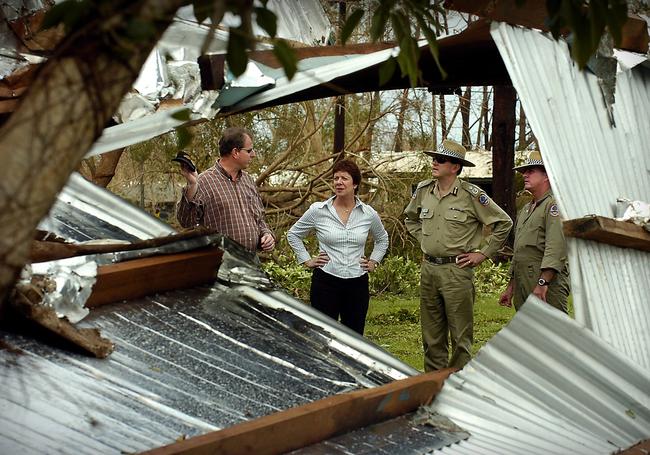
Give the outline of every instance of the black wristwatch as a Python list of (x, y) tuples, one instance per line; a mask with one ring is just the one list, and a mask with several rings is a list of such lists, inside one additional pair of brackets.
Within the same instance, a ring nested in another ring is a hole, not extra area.
[(539, 278), (538, 283), (539, 286), (547, 286), (551, 283), (543, 278)]

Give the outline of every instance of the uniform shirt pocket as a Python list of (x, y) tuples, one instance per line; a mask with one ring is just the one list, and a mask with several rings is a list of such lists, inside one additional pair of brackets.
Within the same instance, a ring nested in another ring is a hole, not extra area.
[(457, 209), (449, 208), (451, 209), (446, 210), (444, 216), (445, 220), (451, 222), (455, 222), (462, 223), (466, 222), (467, 218), (467, 213), (461, 210)]
[(540, 234), (539, 229), (530, 229), (522, 232), (520, 241), (519, 243), (523, 246), (538, 246), (539, 242), (539, 236)]
[(431, 233), (434, 213), (432, 210), (428, 210), (424, 209), (425, 210), (421, 210), (419, 217), (422, 229), (422, 235), (428, 235)]

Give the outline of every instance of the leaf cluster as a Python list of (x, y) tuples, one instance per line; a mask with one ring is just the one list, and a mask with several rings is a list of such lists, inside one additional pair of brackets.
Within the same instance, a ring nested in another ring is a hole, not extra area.
[(258, 26), (266, 32), (273, 42), (273, 52), (284, 68), (287, 76), (290, 80), (297, 70), (297, 58), (294, 51), (285, 40), (277, 38), (277, 15), (267, 7), (268, 0), (261, 0), (261, 6), (254, 6), (253, 2), (232, 0), (192, 0), (195, 16), (200, 23), (209, 18), (212, 24), (218, 24), (222, 19), (225, 12), (229, 12), (240, 17), (240, 24), (235, 27), (230, 27), (227, 48), (226, 61), (231, 72), (237, 77), (245, 72), (248, 62), (248, 56), (245, 50), (255, 50), (255, 41), (252, 29), (253, 18)]
[(474, 282), (476, 294), (492, 294), (501, 292), (505, 289), (510, 279), (509, 268), (511, 263), (507, 262), (498, 264), (491, 261), (485, 261), (475, 268)]
[(607, 30), (612, 37), (616, 46), (620, 46), (622, 39), (622, 29), (628, 17), (628, 5), (626, 0), (592, 0), (588, 1), (574, 0), (547, 0), (547, 6), (549, 17), (548, 25), (551, 32), (556, 39), (568, 29), (573, 35), (571, 50), (572, 57), (582, 69), (597, 50), (602, 37)]
[[(443, 78), (447, 77), (439, 61), (439, 55), (436, 35), (439, 29), (437, 14), (446, 14), (441, 6), (436, 3), (431, 3), (427, 0), (388, 0), (379, 2), (372, 14), (370, 32), (370, 38), (374, 42), (382, 39), (386, 30), (392, 29), (400, 48), (399, 56), (389, 58), (380, 68), (379, 74), (380, 80), (380, 85), (385, 85), (393, 76), (399, 65), (402, 77), (408, 76), (411, 86), (417, 86), (421, 76), (418, 64), (421, 53), (417, 37), (421, 32), (426, 39), (431, 53)], [(343, 25), (340, 38), (343, 45), (348, 41), (353, 31), (359, 24), (366, 13), (365, 9), (357, 9), (352, 12)], [(413, 29), (412, 24), (416, 24), (417, 28)]]

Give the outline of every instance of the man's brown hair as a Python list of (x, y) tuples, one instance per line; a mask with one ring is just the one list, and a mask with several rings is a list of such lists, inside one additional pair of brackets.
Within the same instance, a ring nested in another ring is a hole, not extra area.
[(249, 136), (252, 141), (253, 139), (252, 133), (248, 129), (240, 127), (227, 127), (224, 131), (219, 141), (219, 151), (221, 157), (231, 154), (233, 148), (244, 148), (245, 136)]

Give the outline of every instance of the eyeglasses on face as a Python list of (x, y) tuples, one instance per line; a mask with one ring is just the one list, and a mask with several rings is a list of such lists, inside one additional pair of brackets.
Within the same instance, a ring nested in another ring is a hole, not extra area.
[(255, 152), (255, 149), (252, 147), (248, 148), (239, 148), (240, 151), (244, 151), (250, 154)]

